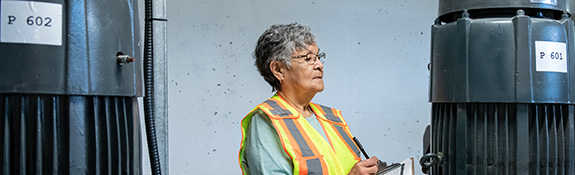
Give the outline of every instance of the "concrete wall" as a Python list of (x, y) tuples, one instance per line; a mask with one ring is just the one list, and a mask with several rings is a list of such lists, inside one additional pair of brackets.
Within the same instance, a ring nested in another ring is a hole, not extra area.
[[(293, 1), (271, 0), (173, 0), (167, 2), (168, 77), (169, 174), (241, 174), (237, 158), (241, 137), (240, 120), (256, 105), (272, 95), (271, 88), (261, 77), (255, 68), (252, 53), (259, 35), (271, 25), (297, 22), (310, 26), (317, 39), (317, 44), (327, 55), (324, 80), (325, 91), (316, 95), (314, 102), (340, 109), (355, 136), (359, 138), (369, 154), (388, 162), (398, 162), (412, 156), (418, 162), (422, 154), (422, 142), (423, 130), (430, 122), (430, 104), (428, 100), (429, 73), (427, 67), (430, 57), (430, 28), (437, 14), (438, 0), (370, 0), (354, 1), (331, 0)], [(416, 174), (421, 174), (420, 167), (416, 165)], [(144, 173), (148, 174), (149, 166)]]

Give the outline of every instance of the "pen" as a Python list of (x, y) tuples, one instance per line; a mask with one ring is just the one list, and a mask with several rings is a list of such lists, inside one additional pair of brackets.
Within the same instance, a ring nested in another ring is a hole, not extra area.
[(367, 160), (368, 158), (369, 160), (369, 156), (368, 155), (359, 141), (356, 137), (353, 137), (354, 142), (355, 142)]

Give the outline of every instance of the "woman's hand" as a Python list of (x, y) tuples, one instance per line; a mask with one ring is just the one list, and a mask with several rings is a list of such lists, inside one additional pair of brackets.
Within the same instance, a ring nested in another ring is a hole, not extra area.
[(377, 162), (378, 164), (378, 158), (374, 156), (371, 157), (371, 158), (358, 162), (354, 165), (348, 175), (374, 175), (377, 173), (378, 169)]

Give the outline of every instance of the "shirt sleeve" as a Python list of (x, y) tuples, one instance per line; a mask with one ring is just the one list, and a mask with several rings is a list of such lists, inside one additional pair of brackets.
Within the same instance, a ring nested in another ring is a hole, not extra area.
[(293, 164), (291, 158), (284, 150), (279, 139), (279, 137), (269, 118), (263, 111), (260, 110), (255, 113), (250, 122), (249, 132), (246, 141), (244, 155), (249, 167), (250, 174), (256, 175), (263, 174), (276, 174), (289, 175), (293, 174)]

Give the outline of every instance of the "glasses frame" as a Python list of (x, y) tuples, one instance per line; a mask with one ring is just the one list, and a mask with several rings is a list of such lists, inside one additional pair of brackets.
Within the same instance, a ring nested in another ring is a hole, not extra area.
[(325, 63), (326, 55), (324, 52), (321, 52), (317, 54), (313, 53), (310, 53), (303, 55), (292, 56), (291, 58), (297, 59), (300, 58), (305, 58), (304, 60), (307, 64), (312, 65), (318, 60), (323, 64)]

